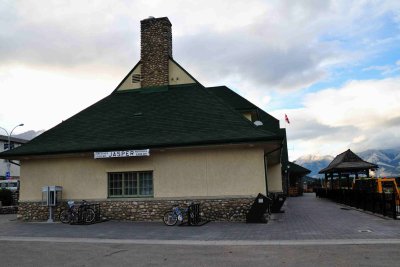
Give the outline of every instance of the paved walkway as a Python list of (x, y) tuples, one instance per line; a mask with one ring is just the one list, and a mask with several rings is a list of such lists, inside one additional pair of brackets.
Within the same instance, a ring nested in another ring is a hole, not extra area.
[(328, 200), (316, 198), (314, 194), (306, 194), (302, 197), (289, 198), (283, 208), (286, 212), (279, 214), (274, 214), (272, 220), (266, 224), (224, 223), (212, 222), (200, 227), (168, 227), (160, 222), (119, 222), (113, 221), (84, 226), (78, 225), (67, 225), (59, 223), (27, 223), (16, 221), (14, 215), (0, 215), (0, 240), (31, 241), (85, 242), (114, 242), (143, 244), (147, 243), (156, 244), (172, 244), (177, 243), (200, 244), (259, 244), (263, 245), (271, 244), (353, 244), (388, 243), (400, 243), (400, 220), (396, 220), (380, 217), (344, 207)]

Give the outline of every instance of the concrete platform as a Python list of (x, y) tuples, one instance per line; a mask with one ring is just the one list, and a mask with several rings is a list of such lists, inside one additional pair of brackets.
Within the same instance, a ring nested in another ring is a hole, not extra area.
[(181, 241), (190, 243), (203, 242), (210, 244), (217, 242), (227, 242), (241, 244), (268, 244), (290, 244), (319, 244), (334, 244), (338, 243), (349, 244), (368, 244), (376, 242), (381, 243), (400, 243), (400, 220), (396, 220), (380, 217), (344, 207), (328, 200), (316, 198), (314, 194), (306, 194), (302, 197), (288, 198), (283, 208), (286, 212), (278, 214), (273, 214), (272, 219), (266, 224), (226, 223), (218, 222), (212, 222), (200, 227), (175, 226), (171, 227), (166, 226), (161, 222), (123, 222), (111, 221), (90, 225), (67, 225), (59, 223), (30, 223), (17, 221), (15, 215), (0, 215), (0, 240), (36, 240), (49, 238), (54, 240), (69, 239), (73, 238), (90, 240), (101, 239), (116, 242), (115, 240), (130, 240), (134, 243), (147, 242), (153, 240), (153, 243)]

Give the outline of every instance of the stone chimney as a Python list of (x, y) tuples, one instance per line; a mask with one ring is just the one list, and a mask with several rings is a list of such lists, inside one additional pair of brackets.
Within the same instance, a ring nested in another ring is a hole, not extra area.
[(142, 77), (141, 88), (146, 87), (168, 85), (169, 83), (169, 57), (172, 57), (172, 32), (171, 27), (172, 25), (167, 17), (158, 18), (150, 17), (149, 18), (141, 21), (141, 79)]

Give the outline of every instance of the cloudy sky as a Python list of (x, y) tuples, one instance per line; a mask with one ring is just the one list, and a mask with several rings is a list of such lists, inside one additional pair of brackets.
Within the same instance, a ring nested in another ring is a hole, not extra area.
[(322, 1), (318, 0), (290, 1), (277, 0), (215, 1), (150, 1), (101, 1), (1, 0), (0, 5), (0, 126), (9, 130), (21, 122), (26, 125), (16, 128), (15, 133), (50, 128), (111, 93), (116, 86), (139, 59), (140, 21), (150, 16), (159, 17), (168, 16), (173, 25), (173, 58), (205, 86), (226, 85), (281, 120), (281, 126), (285, 127), (283, 120), (286, 113), (291, 123), (287, 126), (290, 160), (306, 154), (323, 155), (335, 155), (349, 148), (357, 152), (372, 148), (400, 147), (400, 1)]

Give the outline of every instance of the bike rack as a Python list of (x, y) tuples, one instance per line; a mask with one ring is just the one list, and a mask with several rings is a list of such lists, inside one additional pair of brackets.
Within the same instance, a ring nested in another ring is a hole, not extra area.
[[(100, 205), (99, 203), (88, 203), (90, 204), (80, 205), (78, 208), (78, 221), (74, 224), (91, 224), (101, 222), (101, 218)], [(85, 222), (83, 218), (83, 213), (85, 209), (90, 209), (94, 210), (95, 214), (95, 218), (94, 222), (90, 223)]]
[[(101, 214), (100, 205), (99, 203), (87, 203), (83, 205), (82, 204), (74, 206), (73, 208), (77, 215), (77, 220), (73, 222), (70, 222), (70, 224), (77, 225), (86, 225), (91, 224), (98, 223), (103, 221)], [(93, 210), (95, 214), (95, 218), (93, 222), (89, 223), (84, 221), (84, 211), (87, 209), (91, 209)]]
[(181, 224), (179, 225), (182, 226), (201, 226), (211, 221), (209, 220), (204, 220), (201, 218), (200, 207), (200, 203), (194, 203), (190, 204), (187, 211), (187, 215), (188, 221)]

